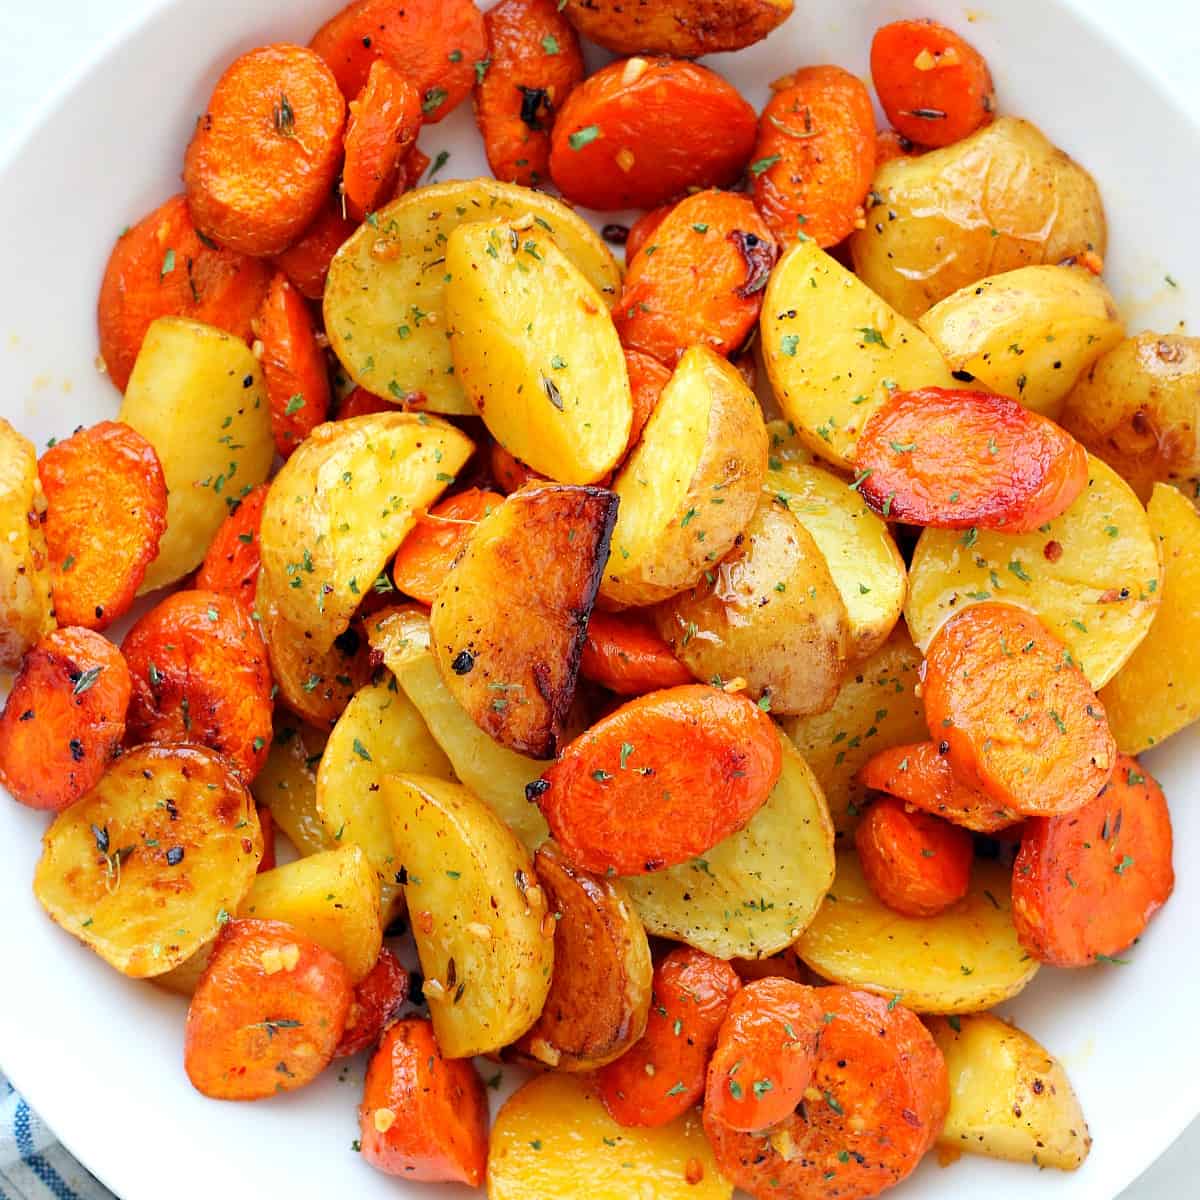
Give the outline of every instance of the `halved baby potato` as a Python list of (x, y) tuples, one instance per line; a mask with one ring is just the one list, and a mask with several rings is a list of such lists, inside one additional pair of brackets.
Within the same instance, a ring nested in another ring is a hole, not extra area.
[(336, 844), (326, 831), (317, 809), (316, 794), (317, 769), (327, 737), (319, 731), (295, 721), (289, 721), (286, 713), (277, 712), (274, 735), (266, 763), (250, 785), (258, 806), (268, 808), (276, 828), (283, 832), (302, 857), (334, 848)]

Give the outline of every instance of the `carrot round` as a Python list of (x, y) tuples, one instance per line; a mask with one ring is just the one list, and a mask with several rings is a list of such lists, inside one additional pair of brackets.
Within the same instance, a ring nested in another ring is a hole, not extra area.
[(1006, 397), (969, 390), (927, 388), (894, 394), (868, 421), (859, 439), (856, 455), (860, 492), (871, 507), (897, 521), (948, 529), (982, 528), (1014, 533), (1028, 533), (1065, 512), (1087, 485), (1088, 461), (1085, 449), (1057, 424)]
[(356, 98), (350, 102), (344, 140), (345, 156), (342, 178), (342, 187), (351, 216), (359, 222), (373, 212), (394, 193), (402, 164), (415, 144), (421, 125), (421, 98), (415, 87), (386, 60), (378, 59), (371, 65), (366, 84)]
[(45, 534), (51, 569), (55, 614), (59, 624), (102, 630), (129, 610), (166, 528), (167, 490), (161, 465), (153, 446), (133, 428), (120, 422), (106, 421), (76, 433), (47, 450), (38, 463), (38, 474), (46, 499)]
[(630, 264), (634, 257), (648, 242), (651, 236), (675, 206), (671, 203), (659, 206), (644, 213), (630, 226), (625, 242), (625, 261)]
[(876, 171), (888, 162), (900, 157), (913, 157), (917, 153), (916, 148), (910, 140), (892, 129), (877, 130), (875, 145), (875, 167)]
[(121, 747), (131, 689), (130, 672), (120, 652), (102, 636), (84, 628), (58, 628), (40, 639), (26, 654), (0, 717), (0, 782), (18, 802), (35, 809), (62, 811), (95, 786)]
[(297, 1089), (313, 1081), (328, 1065), (341, 1036), (351, 1002), (352, 986), (346, 969), (336, 957), (280, 921), (231, 920), (216, 939), (211, 960), (195, 990), (188, 1010), (185, 1037), (185, 1069), (194, 1087), (209, 1098), (231, 1100), (254, 1100)]
[(493, 175), (498, 179), (533, 187), (548, 180), (551, 135), (554, 119), (571, 91), (584, 79), (585, 67), (576, 31), (561, 13), (557, 0), (503, 0), (484, 15), (488, 41), (488, 63), (482, 71), (474, 93), (476, 118)]
[(789, 1117), (804, 1096), (812, 1078), (823, 1021), (823, 1010), (814, 989), (784, 978), (774, 977), (748, 983), (733, 999), (718, 1035), (717, 1045), (708, 1069), (704, 1103), (706, 1118), (735, 1130), (746, 1132), (765, 1129)]
[(346, 218), (338, 201), (331, 197), (321, 209), (314, 220), (294, 243), (275, 257), (274, 262), (304, 297), (311, 300), (323, 299), (325, 283), (333, 257), (344, 243), (355, 231), (356, 225)]
[(354, 417), (397, 410), (397, 405), (373, 394), (358, 385), (338, 405), (337, 420), (350, 419)]
[(755, 137), (755, 112), (729, 83), (711, 70), (691, 62), (667, 58), (633, 58), (608, 64), (575, 89), (560, 112), (553, 131), (549, 173), (567, 200), (596, 209), (653, 208), (692, 189), (728, 186), (738, 178), (750, 157)]
[(990, 71), (982, 55), (955, 32), (931, 20), (911, 19), (893, 22), (878, 29), (871, 46), (871, 75), (883, 110), (899, 134), (922, 146), (941, 147), (963, 139), (993, 119), (995, 100)]
[(251, 337), (251, 322), (260, 305), (270, 277), (265, 265), (197, 233), (184, 194), (172, 197), (121, 234), (109, 258), (98, 297), (98, 324), (101, 356), (110, 379), (123, 392), (149, 325), (162, 316), (182, 316), (212, 325), (248, 342)]
[(429, 1020), (410, 1018), (390, 1027), (369, 1065), (360, 1112), (360, 1137), (362, 1157), (378, 1170), (418, 1182), (459, 1182), (475, 1188), (483, 1182), (488, 1143), (487, 1126), (488, 1108), (484, 1086), (470, 1060), (444, 1058), (440, 1053)]
[(581, 675), (619, 695), (638, 696), (661, 689), (682, 686), (694, 682), (691, 674), (675, 656), (670, 647), (649, 623), (630, 614), (616, 615), (594, 610), (589, 619), (587, 635), (580, 665)]
[(748, 698), (694, 684), (658, 692), (628, 702), (570, 743), (554, 765), (529, 788), (569, 861), (586, 870), (631, 875), (647, 873), (697, 857), (746, 823), (766, 800), (780, 774), (782, 753), (778, 734), (768, 715)]
[(1068, 815), (1026, 821), (1013, 871), (1012, 911), (1020, 942), (1038, 960), (1060, 967), (1079, 967), (1112, 960), (1140, 936), (1153, 914), (1167, 901), (1173, 891), (1172, 828), (1166, 801), (1156, 780), (1133, 757), (1119, 755), (1112, 778), (1095, 799)]
[(646, 424), (657, 405), (662, 392), (671, 376), (671, 369), (651, 355), (636, 350), (625, 349), (625, 358), (633, 404), (633, 415), (628, 443), (630, 447), (636, 445)]
[(803, 69), (773, 85), (776, 90), (762, 114), (750, 169), (755, 203), (780, 242), (787, 246), (802, 236), (815, 240), (822, 247), (831, 247), (849, 235), (864, 218), (863, 205), (874, 174), (876, 130), (872, 103), (864, 85), (854, 76), (837, 66), (814, 66)]
[(690, 947), (677, 947), (654, 968), (652, 1001), (645, 1034), (620, 1058), (600, 1069), (595, 1076), (601, 1098), (612, 1118), (624, 1126), (656, 1127), (670, 1123), (693, 1107), (703, 1097), (708, 1061), (729, 1006), (741, 985), (730, 964)]
[(1068, 813), (1093, 799), (1112, 774), (1116, 752), (1105, 711), (1066, 648), (1032, 615), (1012, 606), (992, 602), (972, 605), (944, 624), (928, 647), (924, 669), (926, 719), (932, 739), (945, 746), (949, 765), (964, 782), (988, 794), (1000, 807), (1024, 816), (1052, 816)]
[(341, 161), (345, 103), (333, 76), (319, 55), (301, 46), (278, 44), (251, 51), (234, 61), (217, 82), (204, 114), (199, 119), (185, 157), (184, 176), (189, 206), (198, 230), (218, 242), (250, 255), (277, 255), (302, 236), (317, 217), (332, 188)]
[(221, 593), (239, 601), (247, 612), (253, 613), (261, 553), (259, 534), (263, 508), (270, 485), (265, 483), (257, 486), (240, 501), (218, 528), (195, 579), (195, 587), (200, 590)]
[(213, 592), (194, 590), (175, 592), (143, 616), (128, 633), (122, 647), (134, 684), (127, 725), (131, 736), (140, 741), (186, 741), (199, 743), (226, 755), (248, 783), (265, 763), (272, 734), (271, 682), (265, 647), (254, 621), (236, 599)]
[(409, 994), (410, 980), (408, 972), (393, 953), (385, 947), (381, 950), (376, 964), (355, 987), (343, 1034), (335, 1053), (335, 1057), (351, 1056), (376, 1045), (389, 1024), (398, 1018)]
[(505, 495), (509, 495), (531, 482), (535, 482), (544, 479), (498, 443), (493, 443), (490, 452), (490, 469), (496, 485)]

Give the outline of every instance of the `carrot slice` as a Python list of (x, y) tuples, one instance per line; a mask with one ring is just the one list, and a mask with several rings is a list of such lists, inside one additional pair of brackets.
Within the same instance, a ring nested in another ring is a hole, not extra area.
[(373, 394), (360, 386), (358, 386), (342, 400), (338, 408), (337, 419), (342, 420), (355, 417), (396, 410), (397, 405)]
[(694, 188), (726, 187), (736, 181), (750, 157), (755, 137), (755, 112), (731, 85), (713, 71), (694, 63), (668, 58), (634, 58), (611, 63), (592, 75), (572, 92), (554, 124), (550, 162), (552, 180), (569, 201), (597, 209), (653, 208)]
[(185, 1035), (185, 1069), (195, 1089), (212, 1099), (258, 1100), (312, 1083), (330, 1062), (344, 1027), (353, 989), (345, 966), (333, 955), (283, 922), (245, 919), (229, 921), (216, 940), (211, 960), (194, 992), (188, 1011)]
[(990, 71), (982, 54), (955, 32), (931, 20), (912, 19), (893, 22), (878, 29), (872, 42), (870, 67), (875, 88), (889, 121), (901, 135), (923, 146), (942, 147), (963, 139), (993, 119), (995, 100)]
[(415, 1181), (436, 1182), (462, 1182), (474, 1188), (482, 1184), (487, 1156), (487, 1103), (484, 1085), (470, 1060), (445, 1058), (440, 1053), (429, 1020), (411, 1018), (394, 1024), (385, 1035), (368, 1068), (360, 1111), (361, 1151), (365, 1160), (381, 1171)]
[(580, 668), (582, 676), (620, 695), (638, 696), (661, 689), (685, 685), (694, 682), (690, 673), (676, 657), (668, 645), (648, 622), (626, 613), (619, 616), (594, 610), (590, 618)]
[(780, 774), (782, 753), (778, 734), (768, 715), (748, 698), (694, 684), (658, 692), (628, 702), (569, 744), (555, 764), (528, 788), (569, 860), (586, 870), (631, 875), (646, 873), (693, 859), (745, 824), (767, 799)]
[(422, 122), (420, 95), (414, 86), (387, 61), (379, 59), (371, 64), (366, 84), (356, 98), (350, 102), (344, 142), (345, 152), (342, 187), (350, 213), (359, 222), (378, 208), (394, 192), (402, 164), (415, 144)]
[(63, 811), (95, 785), (119, 751), (124, 735), (126, 714), (131, 692), (130, 672), (119, 650), (100, 635), (85, 628), (57, 628), (39, 640), (26, 654), (0, 717), (0, 782), (18, 802), (35, 809)]
[(648, 243), (652, 235), (675, 206), (670, 203), (661, 205), (642, 214), (629, 229), (625, 241), (625, 262), (631, 263), (636, 254)]
[(538, 474), (524, 464), (498, 443), (493, 443), (490, 452), (490, 466), (492, 475), (498, 488), (508, 496), (530, 482), (544, 482), (544, 477)]
[(195, 587), (200, 590), (221, 593), (239, 601), (249, 614), (254, 612), (261, 549), (259, 535), (263, 507), (270, 484), (263, 483), (257, 486), (240, 501), (218, 529), (195, 579)]
[(38, 462), (38, 473), (47, 504), (44, 529), (51, 567), (55, 614), (59, 623), (103, 630), (129, 610), (166, 528), (167, 491), (162, 468), (153, 446), (131, 426), (107, 420), (52, 446)]
[[(324, 205), (312, 223), (294, 243), (275, 257), (275, 265), (284, 272), (299, 292), (309, 300), (319, 300), (323, 298), (325, 283), (331, 261), (344, 242), (355, 232), (356, 226), (346, 218), (339, 203), (331, 198)], [(255, 313), (261, 305), (255, 304)]]
[(873, 509), (897, 521), (948, 529), (982, 528), (1014, 533), (1028, 533), (1065, 512), (1087, 486), (1088, 461), (1085, 449), (1057, 424), (1006, 397), (969, 390), (928, 388), (896, 393), (866, 422), (855, 455), (861, 493)]
[(354, 988), (354, 993), (342, 1038), (335, 1052), (335, 1057), (347, 1057), (375, 1046), (388, 1026), (397, 1019), (409, 995), (410, 980), (408, 972), (390, 950), (383, 948), (375, 965)]
[(654, 357), (636, 350), (625, 349), (625, 358), (633, 403), (633, 414), (628, 446), (636, 445), (646, 424), (657, 405), (663, 389), (669, 381), (672, 373), (670, 369)]
[(548, 180), (553, 120), (570, 93), (584, 79), (585, 67), (576, 31), (561, 13), (557, 0), (503, 0), (484, 15), (488, 39), (488, 64), (481, 74), (475, 90), (476, 119), (494, 177), (531, 187)]
[(991, 602), (973, 605), (950, 619), (935, 636), (926, 653), (924, 691), (927, 724), (934, 739), (946, 744), (948, 763), (961, 780), (989, 795), (999, 807), (1027, 816), (1053, 816), (1068, 813), (1093, 799), (1112, 774), (1116, 751), (1104, 709), (1068, 651), (1034, 616), (1013, 606)]
[(1172, 828), (1166, 801), (1156, 780), (1132, 757), (1120, 754), (1111, 780), (1090, 803), (1065, 816), (1027, 820), (1013, 872), (1013, 917), (1021, 944), (1040, 961), (1061, 967), (1079, 967), (1112, 960), (1140, 936), (1154, 913), (1167, 901), (1173, 891)]
[(332, 188), (341, 161), (345, 103), (333, 76), (320, 56), (301, 46), (279, 44), (259, 48), (236, 59), (219, 79), (185, 154), (184, 175), (188, 201), (197, 229), (222, 244), (250, 255), (277, 255), (302, 236), (317, 217)]
[(854, 76), (837, 66), (812, 66), (774, 83), (775, 93), (763, 111), (751, 166), (755, 204), (780, 242), (788, 246), (802, 235), (825, 247), (833, 246), (851, 233), (864, 219), (863, 205), (875, 171), (875, 123), (873, 107), (865, 86)]
[(122, 646), (134, 684), (127, 725), (132, 736), (139, 741), (196, 741), (227, 756), (248, 783), (266, 762), (272, 733), (271, 683), (265, 647), (253, 620), (237, 600), (214, 592), (194, 590), (175, 592), (143, 616), (128, 633)]
[(888, 162), (900, 157), (913, 157), (918, 153), (914, 144), (907, 138), (892, 129), (877, 130), (875, 146), (875, 165), (876, 171)]

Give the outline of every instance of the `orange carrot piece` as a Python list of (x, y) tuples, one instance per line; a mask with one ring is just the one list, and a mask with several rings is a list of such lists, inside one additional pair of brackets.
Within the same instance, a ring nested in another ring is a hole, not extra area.
[(543, 481), (544, 477), (533, 471), (498, 443), (493, 443), (490, 452), (490, 469), (497, 487), (506, 495), (511, 494), (529, 483)]
[(195, 580), (195, 587), (200, 590), (221, 593), (239, 601), (248, 613), (253, 613), (260, 562), (259, 528), (269, 484), (264, 483), (257, 486), (241, 500), (225, 519), (215, 535)]
[(629, 613), (618, 615), (592, 610), (580, 667), (582, 676), (622, 696), (638, 696), (661, 689), (681, 686), (695, 682), (690, 673), (675, 656), (670, 647), (647, 621)]
[(431, 159), (418, 146), (414, 146), (403, 161), (400, 168), (395, 195), (397, 197), (417, 187), (422, 176), (430, 165)]
[(258, 865), (257, 873), (263, 873), (273, 869), (277, 866), (274, 820), (270, 809), (259, 805), (257, 812), (263, 840), (264, 849), (263, 856)]
[(337, 419), (341, 420), (361, 416), (398, 410), (397, 405), (373, 394), (358, 385), (340, 403), (337, 413)]
[(914, 157), (917, 153), (917, 149), (912, 141), (892, 129), (877, 130), (875, 146), (875, 167), (876, 171), (888, 162), (900, 157)]
[(671, 369), (651, 355), (636, 350), (625, 349), (625, 359), (633, 402), (633, 415), (628, 443), (631, 448), (638, 442), (646, 423), (656, 407), (662, 391), (671, 377)]
[(393, 953), (385, 947), (381, 950), (376, 964), (356, 986), (342, 1038), (335, 1053), (335, 1057), (346, 1057), (374, 1047), (387, 1027), (398, 1018), (409, 994), (410, 981), (408, 972)]
[[(343, 213), (340, 203), (331, 197), (322, 207), (315, 219), (294, 243), (274, 258), (275, 265), (284, 273), (303, 296), (311, 300), (322, 300), (330, 263), (337, 251), (357, 228)], [(255, 313), (261, 305), (255, 304)]]
[(675, 206), (673, 203), (667, 203), (643, 213), (628, 230), (625, 242), (625, 261), (630, 264), (636, 255), (650, 240), (655, 231)]
[(394, 193), (402, 165), (415, 144), (422, 123), (421, 98), (415, 87), (386, 60), (378, 59), (371, 64), (366, 84), (356, 98), (350, 102), (344, 142), (345, 156), (342, 178), (342, 187), (351, 217), (360, 222)]

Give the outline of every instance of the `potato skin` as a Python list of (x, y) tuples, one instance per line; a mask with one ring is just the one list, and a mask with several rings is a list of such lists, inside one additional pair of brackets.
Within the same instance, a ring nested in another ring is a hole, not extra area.
[(586, 38), (618, 54), (653, 53), (691, 59), (713, 53), (735, 51), (761, 40), (791, 15), (794, 0), (632, 0), (565, 0), (564, 14)]
[(0, 521), (7, 534), (0, 541), (0, 670), (16, 670), (25, 651), (54, 626), (48, 553), (41, 522), (47, 506), (37, 472), (36, 451), (32, 443), (12, 427), (7, 420), (0, 418)]

